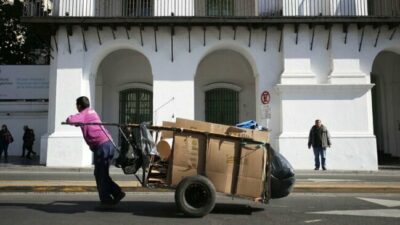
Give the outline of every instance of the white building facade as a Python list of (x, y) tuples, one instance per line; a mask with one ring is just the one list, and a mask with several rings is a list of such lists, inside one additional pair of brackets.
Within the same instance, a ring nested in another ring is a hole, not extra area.
[[(92, 164), (92, 155), (83, 139), (79, 128), (61, 125), (68, 115), (76, 113), (75, 102), (77, 97), (84, 95), (90, 98), (93, 106), (105, 122), (138, 122), (149, 119), (158, 126), (179, 117), (191, 119), (230, 123), (254, 119), (271, 130), (271, 145), (287, 157), (295, 169), (310, 169), (314, 168), (313, 153), (307, 147), (309, 130), (316, 119), (321, 119), (330, 132), (333, 145), (327, 152), (328, 169), (339, 170), (378, 170), (378, 150), (400, 157), (400, 33), (396, 31), (399, 20), (388, 21), (377, 19), (379, 24), (367, 19), (372, 7), (367, 0), (293, 1), (260, 0), (256, 1), (214, 1), (221, 4), (216, 5), (211, 1), (178, 0), (174, 1), (110, 1), (83, 1), (61, 1), (55, 1), (52, 17), (26, 17), (24, 21), (39, 25), (52, 24), (52, 58), (49, 70), (49, 95), (47, 125), (47, 133), (41, 137), (40, 148), (41, 163), (54, 167), (86, 167)], [(387, 14), (382, 5), (374, 5), (375, 13)], [(118, 130), (110, 127), (114, 140), (118, 140)], [(350, 15), (359, 19), (345, 19)], [(264, 98), (267, 91), (270, 99)]]

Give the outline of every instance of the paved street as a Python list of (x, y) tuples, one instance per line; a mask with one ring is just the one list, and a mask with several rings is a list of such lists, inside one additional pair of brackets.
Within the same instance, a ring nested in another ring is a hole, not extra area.
[(228, 224), (232, 225), (247, 224), (270, 224), (289, 225), (293, 224), (354, 225), (358, 224), (369, 225), (398, 225), (400, 218), (400, 195), (396, 194), (293, 194), (290, 197), (271, 201), (269, 205), (262, 205), (240, 199), (233, 199), (223, 196), (219, 196), (214, 211), (206, 217), (197, 219), (186, 218), (176, 211), (172, 193), (128, 193), (127, 198), (113, 209), (105, 210), (98, 207), (97, 194), (90, 193), (0, 193), (0, 203), (1, 225), (16, 224), (20, 225), (73, 224), (94, 224), (98, 225), (107, 224), (161, 224), (165, 225), (180, 224)]

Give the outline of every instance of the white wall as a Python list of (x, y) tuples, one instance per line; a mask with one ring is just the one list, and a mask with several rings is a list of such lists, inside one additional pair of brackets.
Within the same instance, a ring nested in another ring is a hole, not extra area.
[[(14, 142), (9, 146), (8, 155), (21, 155), (22, 151), (22, 146), (23, 126), (26, 125), (34, 129), (36, 140), (33, 147), (34, 151), (40, 154), (40, 144), (41, 136), (45, 134), (47, 130), (48, 103), (45, 101), (48, 97), (49, 75), (49, 66), (43, 65), (33, 66), (35, 65), (0, 65), (0, 126), (5, 123), (14, 137)], [(24, 101), (28, 99), (31, 101)]]
[[(111, 84), (115, 88), (119, 82), (143, 81), (140, 71), (145, 68), (147, 80), (152, 74), (153, 94), (154, 121), (158, 124), (165, 120), (173, 120), (177, 117), (194, 118), (203, 113), (196, 108), (195, 91), (195, 83), (198, 74), (212, 74), (209, 78), (213, 81), (221, 80), (218, 73), (223, 74), (222, 80), (228, 79), (226, 74), (246, 74), (246, 78), (254, 76), (254, 100), (255, 116), (260, 122), (262, 106), (260, 99), (261, 91), (268, 90), (271, 94), (271, 117), (270, 124), (272, 145), (290, 159), (296, 169), (313, 169), (313, 154), (307, 148), (307, 139), (309, 130), (315, 119), (320, 117), (331, 133), (333, 142), (332, 153), (328, 153), (328, 164), (330, 169), (377, 170), (377, 162), (375, 137), (373, 133), (370, 74), (374, 59), (379, 52), (400, 45), (399, 39), (388, 40), (391, 31), (382, 26), (381, 38), (375, 47), (377, 30), (367, 26), (360, 52), (359, 49), (362, 31), (355, 26), (350, 26), (345, 44), (345, 34), (340, 25), (333, 25), (329, 45), (328, 41), (329, 29), (317, 26), (315, 32), (313, 46), (311, 51), (312, 35), (313, 30), (306, 26), (300, 26), (297, 45), (293, 26), (287, 24), (282, 32), (274, 27), (268, 27), (267, 45), (264, 52), (265, 31), (261, 29), (253, 29), (249, 47), (249, 32), (246, 27), (238, 27), (236, 39), (232, 38), (234, 33), (232, 27), (222, 27), (220, 41), (218, 28), (207, 26), (205, 46), (202, 27), (193, 27), (191, 31), (191, 44), (189, 52), (188, 30), (184, 27), (176, 27), (171, 43), (170, 27), (159, 27), (157, 34), (157, 49), (154, 37), (154, 30), (147, 26), (143, 32), (143, 46), (141, 42), (139, 29), (135, 26), (128, 30), (129, 40), (125, 29), (119, 27), (115, 32), (115, 40), (110, 29), (105, 27), (100, 32), (101, 46), (94, 28), (85, 31), (88, 51), (84, 51), (79, 27), (74, 27), (74, 34), (71, 38), (72, 53), (68, 53), (68, 48), (64, 27), (58, 33), (59, 50), (54, 61), (57, 69), (53, 73), (57, 88), (49, 98), (56, 100), (50, 111), (54, 119), (54, 130), (50, 136), (62, 141), (71, 136), (76, 143), (72, 151), (81, 152), (85, 145), (81, 142), (79, 129), (57, 125), (70, 114), (75, 112), (74, 101), (79, 95), (88, 95), (97, 104), (102, 104), (101, 108), (109, 110), (108, 122), (118, 122), (117, 108), (107, 107), (104, 102), (94, 98), (101, 96), (105, 100), (106, 92), (114, 88), (95, 92), (95, 84)], [(230, 65), (230, 69), (225, 69), (217, 64), (222, 61)], [(78, 154), (83, 161), (78, 161), (77, 165), (87, 165), (84, 156)], [(202, 63), (208, 60), (212, 60), (203, 68)], [(130, 77), (125, 74), (130, 73), (139, 75)], [(283, 34), (280, 52), (278, 47)], [(47, 151), (57, 151), (50, 146)]]

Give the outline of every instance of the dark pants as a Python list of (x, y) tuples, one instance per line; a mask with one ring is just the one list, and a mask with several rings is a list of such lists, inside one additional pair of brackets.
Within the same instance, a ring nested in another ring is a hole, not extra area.
[(113, 158), (115, 148), (111, 141), (102, 144), (95, 149), (94, 150), (94, 166), (95, 164), (94, 174), (96, 181), (97, 188), (99, 195), (99, 197), (102, 203), (110, 203), (117, 196), (121, 194), (121, 189), (111, 178), (109, 174), (109, 169), (111, 161)]
[[(326, 166), (326, 148), (320, 147), (313, 147), (314, 154), (315, 160), (315, 168), (319, 168), (321, 163), (322, 164), (322, 167), (325, 168)], [(321, 162), (320, 164), (320, 157), (321, 158)]]
[(1, 158), (4, 151), (4, 157), (6, 161), (8, 158), (8, 145), (10, 144), (0, 143), (0, 158)]
[(27, 150), (27, 158), (30, 158), (32, 153), (33, 155), (37, 154), (33, 151), (33, 144), (30, 144), (24, 143), (22, 149), (22, 157), (25, 156), (25, 150)]

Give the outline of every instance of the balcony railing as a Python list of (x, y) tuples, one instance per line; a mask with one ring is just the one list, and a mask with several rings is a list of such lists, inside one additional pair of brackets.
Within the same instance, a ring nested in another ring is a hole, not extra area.
[(382, 17), (396, 17), (400, 16), (400, 0), (25, 0), (24, 15), (27, 16), (84, 17), (194, 17), (287, 17), (321, 16), (342, 17), (357, 17), (361, 16)]

